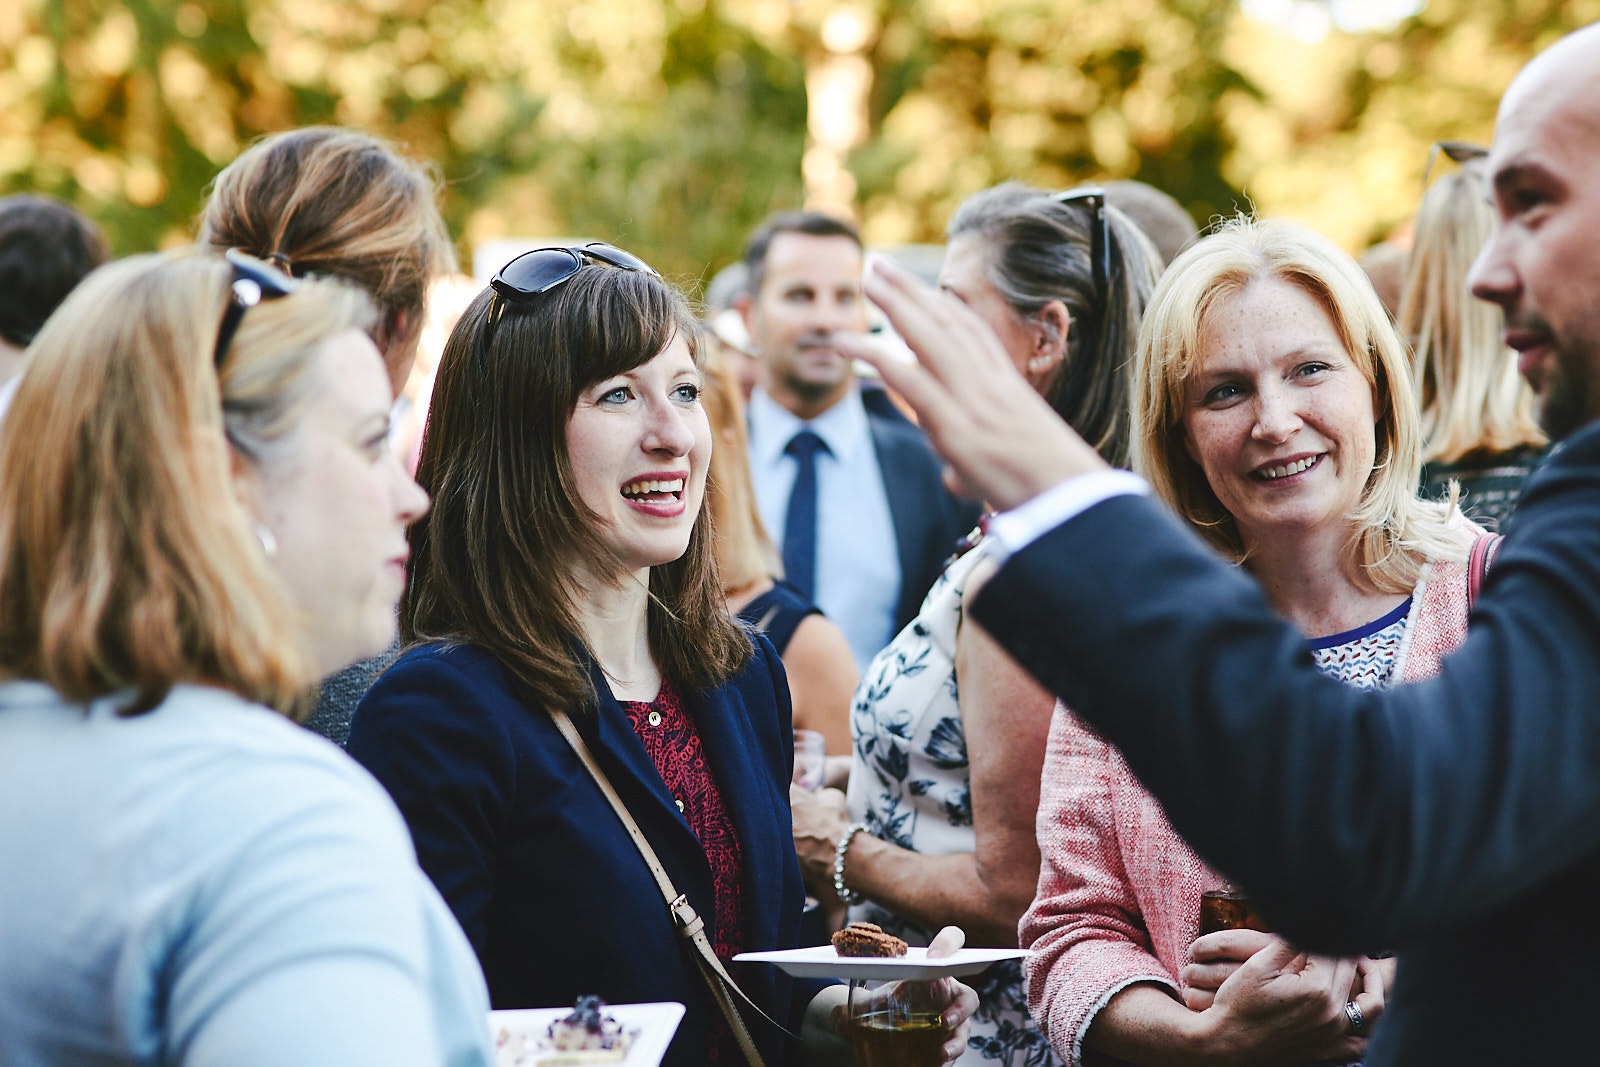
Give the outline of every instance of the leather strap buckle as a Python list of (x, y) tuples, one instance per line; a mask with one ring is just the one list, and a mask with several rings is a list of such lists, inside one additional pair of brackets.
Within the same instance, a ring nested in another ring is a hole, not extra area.
[(680, 936), (686, 939), (692, 939), (702, 931), (704, 923), (690, 904), (686, 894), (680, 894), (669, 905), (675, 920), (679, 924)]

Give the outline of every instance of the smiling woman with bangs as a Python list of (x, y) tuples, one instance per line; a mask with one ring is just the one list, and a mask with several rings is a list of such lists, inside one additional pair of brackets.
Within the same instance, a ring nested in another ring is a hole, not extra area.
[[(348, 750), (388, 787), (410, 825), (420, 858), (477, 949), (495, 1008), (567, 1006), (590, 993), (613, 1003), (680, 1001), (688, 1009), (664, 1062), (679, 1065), (789, 1060), (840, 1047), (841, 986), (790, 980), (767, 967), (738, 972), (738, 984), (760, 1011), (801, 1037), (796, 1043), (760, 1015), (723, 1015), (648, 863), (600, 784), (608, 781), (674, 887), (704, 922), (707, 952), (726, 964), (738, 951), (795, 946), (805, 894), (788, 832), (793, 738), (787, 682), (771, 643), (739, 626), (726, 612), (703, 508), (712, 435), (701, 403), (694, 320), (681, 297), (642, 261), (611, 245), (537, 249), (509, 262), (465, 311), (442, 353), (417, 473), (436, 506), (411, 532), (410, 587), (401, 607), (402, 637), (410, 646), (366, 695), (353, 721)], [(952, 992), (950, 1046), (963, 1042), (975, 995), (959, 985)]]

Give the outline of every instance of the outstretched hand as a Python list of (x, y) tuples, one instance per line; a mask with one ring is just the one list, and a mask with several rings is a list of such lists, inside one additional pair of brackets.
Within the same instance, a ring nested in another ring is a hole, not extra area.
[(894, 266), (880, 261), (869, 270), (864, 287), (917, 357), (917, 363), (908, 363), (868, 337), (840, 337), (841, 350), (874, 366), (886, 381), (917, 413), (920, 424), (946, 462), (945, 481), (953, 491), (1003, 509), (1014, 508), (1066, 479), (1106, 466), (1092, 448), (1073, 432), (1023, 378), (990, 328), (972, 310)]

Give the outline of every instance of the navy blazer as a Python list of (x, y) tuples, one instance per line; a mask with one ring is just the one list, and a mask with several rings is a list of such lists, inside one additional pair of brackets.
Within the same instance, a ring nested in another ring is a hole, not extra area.
[[(497, 660), (478, 647), (433, 645), (411, 648), (370, 688), (353, 719), (348, 750), (387, 787), (411, 828), (421, 864), (445, 897), (479, 956), (495, 1009), (570, 1005), (581, 994), (597, 994), (614, 1003), (679, 1001), (689, 1009), (664, 1063), (700, 1067), (706, 1062), (709, 1020), (719, 1012), (677, 934), (661, 894), (624, 827), (546, 713), (520, 696)], [(683, 695), (738, 833), (744, 864), (746, 943), (750, 950), (796, 946), (805, 895), (792, 842), (788, 795), (793, 745), (789, 693), (780, 661), (768, 642), (759, 636), (748, 669), (724, 686)], [(672, 878), (709, 926), (714, 922), (711, 873), (705, 855), (621, 708), (596, 670), (598, 713), (572, 712), (573, 721)], [(797, 1033), (804, 1008), (823, 983), (796, 983), (768, 965), (738, 966), (734, 976), (754, 1002)], [(794, 1058), (782, 1034), (758, 1018), (749, 1025), (769, 1063)]]
[(1380, 692), (1353, 691), (1317, 671), (1301, 635), (1273, 615), (1249, 575), (1220, 561), (1159, 505), (1146, 498), (1115, 497), (1068, 521), (1009, 559), (977, 599), (973, 613), (1026, 667), (1114, 743), (1199, 853), (1248, 887), (1275, 926), (1304, 947), (1341, 952), (1399, 949), (1398, 979), (1368, 1064), (1591, 1063), (1600, 935), (1600, 460), (1600, 428), (1590, 427), (1573, 438), (1530, 478), (1473, 615), (1468, 639), (1433, 680)]
[(878, 404), (867, 404), (868, 422), (885, 488), (898, 551), (901, 581), (893, 633), (897, 633), (916, 616), (926, 595), (956, 549), (958, 541), (976, 525), (980, 509), (976, 504), (954, 497), (943, 485), (941, 464), (922, 430), (900, 415), (886, 414), (878, 408), (893, 405), (886, 397)]

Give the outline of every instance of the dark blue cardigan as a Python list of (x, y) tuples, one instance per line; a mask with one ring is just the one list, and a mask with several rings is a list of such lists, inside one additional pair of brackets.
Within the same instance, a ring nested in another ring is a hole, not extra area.
[[(597, 994), (613, 1003), (679, 1001), (689, 1009), (664, 1063), (698, 1067), (706, 1062), (709, 1020), (718, 1012), (680, 941), (659, 890), (619, 820), (544, 711), (520, 696), (497, 660), (474, 646), (425, 645), (407, 651), (369, 690), (352, 721), (348, 751), (386, 785), (411, 828), (421, 864), (444, 895), (479, 956), (496, 1009), (570, 1005), (580, 994)], [(769, 642), (757, 635), (752, 660), (740, 675), (722, 686), (684, 695), (739, 836), (744, 861), (746, 945), (751, 950), (796, 945), (804, 892), (792, 843), (788, 790), (793, 755), (790, 699), (783, 669)], [(600, 698), (598, 714), (574, 713), (572, 719), (677, 886), (709, 924), (714, 921), (711, 873), (703, 851), (598, 671), (592, 671)], [(798, 1033), (802, 1012), (822, 983), (792, 981), (767, 965), (736, 968), (741, 988), (766, 1011)], [(795, 1059), (793, 1047), (773, 1027), (757, 1019), (750, 1026), (769, 1063)]]

